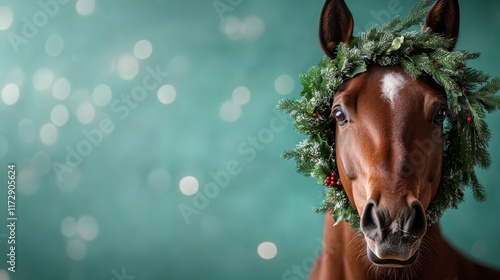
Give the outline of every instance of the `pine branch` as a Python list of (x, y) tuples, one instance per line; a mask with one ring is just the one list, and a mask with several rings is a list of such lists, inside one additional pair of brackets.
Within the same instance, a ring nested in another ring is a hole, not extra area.
[(418, 25), (419, 23), (423, 22), (423, 18), (424, 19), (428, 9), (431, 5), (433, 1), (431, 0), (423, 0), (414, 7), (412, 9), (407, 17), (393, 28), (392, 31), (398, 33), (402, 31), (403, 30), (405, 30), (414, 25)]

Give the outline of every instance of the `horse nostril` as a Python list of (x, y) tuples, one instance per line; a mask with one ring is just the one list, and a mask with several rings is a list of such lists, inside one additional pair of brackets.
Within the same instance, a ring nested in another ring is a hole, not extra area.
[(368, 237), (375, 240), (376, 239), (381, 238), (381, 218), (377, 212), (377, 207), (373, 200), (368, 200), (366, 204), (361, 218), (361, 224), (360, 224), (362, 232)]
[(406, 231), (410, 233), (414, 236), (417, 237), (423, 236), (425, 234), (427, 225), (425, 214), (425, 212), (421, 203), (417, 201), (412, 204), (412, 213), (406, 224), (403, 226)]

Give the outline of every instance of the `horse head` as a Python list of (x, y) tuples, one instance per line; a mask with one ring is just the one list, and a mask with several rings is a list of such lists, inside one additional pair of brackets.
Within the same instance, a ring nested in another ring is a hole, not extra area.
[[(347, 80), (340, 86), (334, 96), (331, 109), (331, 117), (336, 120), (335, 132), (336, 160), (341, 181), (349, 200), (360, 216), (360, 228), (366, 242), (367, 254), (370, 261), (379, 266), (392, 267), (401, 267), (411, 265), (418, 257), (420, 245), (427, 229), (426, 212), (440, 184), (443, 162), (443, 123), (446, 117), (447, 103), (446, 92), (431, 77), (421, 76), (415, 80), (399, 66), (381, 66), (373, 64), (368, 66), (366, 71)], [(348, 8), (343, 0), (327, 0), (322, 10), (320, 24), (320, 41), (325, 54), (335, 60), (337, 47), (341, 42), (349, 44), (353, 37), (353, 18)], [(450, 39), (457, 39), (459, 24), (459, 8), (457, 0), (438, 0), (427, 14), (425, 27)]]

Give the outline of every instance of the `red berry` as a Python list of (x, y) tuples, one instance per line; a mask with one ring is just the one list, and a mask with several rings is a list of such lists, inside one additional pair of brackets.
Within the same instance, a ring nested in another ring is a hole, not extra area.
[(468, 123), (471, 123), (473, 120), (472, 116), (468, 116), (466, 120)]
[(318, 113), (314, 113), (312, 114), (313, 118), (318, 118), (319, 117)]
[(341, 180), (339, 179), (336, 183), (337, 186), (342, 186)]
[(463, 94), (467, 94), (467, 90), (466, 87), (462, 87), (462, 92)]
[(434, 65), (435, 67), (439, 67), (440, 66), (438, 62), (436, 61), (434, 61)]

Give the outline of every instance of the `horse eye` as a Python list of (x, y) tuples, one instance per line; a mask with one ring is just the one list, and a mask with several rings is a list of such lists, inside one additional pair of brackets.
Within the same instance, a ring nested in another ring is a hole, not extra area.
[(335, 118), (338, 124), (341, 126), (345, 125), (348, 121), (347, 117), (344, 111), (339, 107), (335, 107), (333, 111), (333, 115)]
[(446, 117), (447, 107), (443, 105), (439, 107), (435, 114), (433, 121), (436, 124), (440, 125), (445, 121)]

